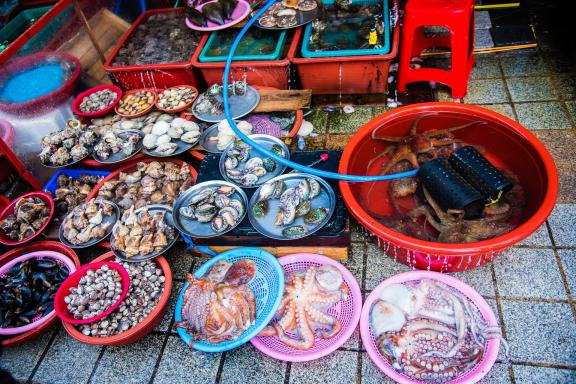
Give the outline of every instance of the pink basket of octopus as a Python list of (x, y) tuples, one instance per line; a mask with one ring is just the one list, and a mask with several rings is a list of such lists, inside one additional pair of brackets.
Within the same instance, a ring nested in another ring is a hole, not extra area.
[[(306, 275), (310, 267), (319, 268), (323, 266), (331, 266), (341, 273), (342, 281), (339, 291), (346, 292), (341, 299), (328, 298), (326, 303), (318, 308), (321, 312), (318, 316), (329, 315), (323, 319), (336, 319), (338, 324), (327, 325), (319, 321), (318, 326), (311, 328), (313, 335), (313, 345), (309, 348), (295, 347), (287, 345), (277, 335), (269, 336), (257, 336), (250, 341), (259, 351), (276, 359), (293, 362), (303, 362), (318, 359), (331, 353), (344, 344), (352, 335), (360, 319), (362, 304), (362, 297), (360, 288), (354, 276), (341, 264), (327, 257), (315, 254), (305, 253), (300, 253), (283, 257), (278, 259), (285, 272), (287, 284), (291, 276), (297, 274), (303, 279), (305, 287), (307, 276), (311, 282), (315, 275), (311, 273)], [(309, 332), (296, 328), (288, 331), (283, 335), (297, 342), (306, 338), (301, 335)], [(279, 312), (283, 309), (282, 305), (286, 303), (286, 309), (283, 316), (289, 311), (288, 306), (286, 292), (281, 305)], [(296, 316), (303, 311), (302, 307), (295, 306), (293, 312)], [(337, 291), (325, 291), (326, 298), (332, 295)], [(277, 315), (271, 324), (279, 322), (281, 318)], [(298, 322), (295, 318), (294, 323)]]
[[(446, 274), (427, 271), (410, 271), (393, 276), (379, 284), (366, 299), (362, 311), (360, 322), (360, 329), (362, 341), (371, 360), (382, 372), (396, 382), (403, 384), (415, 384), (437, 382), (456, 384), (469, 384), (478, 382), (490, 371), (497, 358), (501, 340), (497, 338), (484, 338), (484, 351), (476, 358), (473, 366), (454, 377), (445, 376), (444, 367), (449, 369), (450, 365), (435, 365), (418, 358), (409, 358), (410, 364), (420, 364), (418, 373), (427, 375), (421, 380), (411, 377), (394, 368), (382, 354), (377, 346), (377, 339), (371, 323), (371, 314), (374, 304), (381, 299), (384, 290), (392, 285), (419, 283), (425, 279), (434, 282), (443, 283), (451, 293), (461, 294), (462, 299), (468, 304), (473, 304), (466, 309), (472, 308), (476, 314), (476, 319), (486, 323), (487, 328), (499, 330), (497, 320), (492, 310), (486, 301), (471, 287), (459, 280)], [(433, 349), (441, 350), (442, 339), (437, 340), (431, 337), (421, 339), (417, 338), (413, 343), (405, 342), (413, 346), (421, 342), (436, 344)], [(432, 300), (438, 300), (437, 290)], [(448, 340), (448, 348), (452, 345)], [(429, 356), (430, 352), (421, 356)], [(401, 333), (407, 333), (403, 328)], [(389, 319), (388, 324), (394, 323)], [(394, 297), (398, 297), (398, 294), (394, 293)], [(460, 356), (458, 351), (455, 357)], [(386, 296), (390, 296), (390, 290)]]

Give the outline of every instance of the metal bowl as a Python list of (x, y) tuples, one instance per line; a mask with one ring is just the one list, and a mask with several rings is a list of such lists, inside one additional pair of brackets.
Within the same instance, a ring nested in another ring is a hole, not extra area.
[[(229, 102), (230, 112), (233, 119), (237, 119), (247, 115), (254, 110), (260, 101), (260, 96), (257, 90), (247, 84), (245, 96), (237, 96), (235, 95), (229, 96)], [(191, 109), (192, 113), (197, 119), (208, 122), (216, 123), (226, 119), (224, 112), (216, 115), (207, 113), (203, 114), (196, 112), (196, 107), (203, 99), (203, 93), (195, 101)]]
[(85, 248), (94, 245), (107, 238), (111, 233), (115, 223), (120, 217), (120, 211), (118, 206), (113, 202), (108, 200), (96, 199), (104, 203), (109, 204), (113, 207), (114, 211), (113, 215), (105, 218), (103, 222), (108, 222), (110, 224), (104, 235), (100, 238), (95, 238), (84, 243), (78, 244), (73, 244), (67, 240), (64, 236), (64, 228), (65, 224), (69, 218), (73, 214), (71, 212), (65, 216), (60, 225), (58, 233), (59, 240), (65, 245), (71, 248)]
[(143, 139), (144, 135), (142, 131), (135, 129), (127, 129), (113, 133), (124, 140), (127, 134), (136, 134), (140, 136), (140, 140), (136, 144), (136, 149), (131, 154), (127, 156), (121, 151), (115, 153), (111, 153), (108, 159), (103, 159), (99, 157), (95, 150), (92, 154), (94, 159), (95, 160), (100, 163), (107, 164), (112, 164), (120, 162), (130, 158), (136, 155), (142, 150), (143, 146)]
[[(227, 175), (226, 168), (224, 164), (229, 152), (233, 147), (235, 143), (233, 142), (225, 149), (220, 158), (219, 167), (221, 174), (224, 179), (237, 185), (243, 188), (256, 188), (270, 180), (282, 174), (287, 166), (276, 163), (277, 165), (273, 172), (269, 172), (262, 177), (252, 186), (245, 186), (240, 184), (233, 180)], [(261, 134), (255, 134), (248, 137), (269, 150), (270, 150), (274, 144), (280, 145), (284, 151), (286, 160), (290, 158), (290, 151), (283, 141), (273, 136)], [(250, 151), (250, 158), (263, 156), (256, 149), (252, 148)], [(239, 164), (236, 169), (243, 171), (244, 169), (244, 164)]]
[(199, 136), (199, 139), (192, 143), (187, 143), (179, 139), (172, 139), (171, 143), (174, 143), (178, 145), (175, 151), (169, 154), (160, 154), (153, 149), (150, 150), (144, 147), (143, 152), (150, 156), (155, 157), (170, 157), (178, 155), (183, 153), (194, 147), (198, 143), (201, 136)]
[(283, 229), (289, 226), (275, 226), (276, 215), (279, 209), (280, 203), (279, 199), (270, 199), (268, 213), (262, 218), (256, 218), (253, 214), (253, 208), (257, 201), (260, 193), (260, 188), (254, 193), (250, 201), (248, 212), (248, 217), (252, 225), (258, 232), (267, 237), (279, 240), (293, 240), (309, 236), (321, 229), (330, 219), (334, 212), (336, 203), (336, 196), (334, 191), (330, 185), (323, 179), (313, 175), (298, 173), (291, 173), (274, 178), (270, 181), (283, 180), (286, 184), (286, 188), (295, 187), (303, 178), (310, 178), (315, 180), (320, 183), (321, 187), (320, 194), (312, 200), (312, 204), (311, 209), (322, 207), (327, 207), (329, 211), (325, 218), (318, 224), (311, 225), (304, 223), (303, 217), (297, 217), (290, 226), (297, 225), (302, 225), (309, 230), (302, 236), (288, 238), (282, 234)]

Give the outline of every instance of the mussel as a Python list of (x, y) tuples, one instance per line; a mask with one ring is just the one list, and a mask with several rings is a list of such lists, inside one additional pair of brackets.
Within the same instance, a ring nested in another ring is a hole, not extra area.
[(225, 19), (222, 6), (219, 2), (214, 2), (212, 3), (208, 3), (202, 7), (202, 13), (205, 18), (217, 24), (222, 25), (225, 23)]
[(232, 15), (237, 6), (238, 2), (238, 0), (220, 0), (220, 1), (225, 19), (230, 20), (232, 17)]
[(197, 25), (202, 27), (206, 27), (207, 25), (207, 20), (202, 13), (195, 8), (190, 6), (186, 6), (186, 8), (185, 13), (188, 20)]

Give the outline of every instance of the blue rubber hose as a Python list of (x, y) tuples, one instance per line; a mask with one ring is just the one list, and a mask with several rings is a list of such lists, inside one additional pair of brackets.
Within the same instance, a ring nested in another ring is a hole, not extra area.
[(239, 138), (263, 155), (268, 156), (278, 163), (297, 170), (301, 172), (312, 174), (323, 178), (334, 179), (352, 182), (372, 182), (389, 180), (413, 176), (417, 175), (417, 170), (413, 170), (400, 173), (375, 176), (353, 175), (330, 172), (320, 170), (296, 163), (277, 155), (256, 143), (238, 129), (230, 113), (228, 90), (228, 81), (232, 60), (235, 52), (242, 38), (255, 21), (262, 16), (264, 12), (274, 4), (278, 0), (268, 0), (264, 6), (255, 14), (239, 32), (232, 45), (225, 64), (222, 83), (223, 91), (223, 102), (226, 119), (232, 129)]

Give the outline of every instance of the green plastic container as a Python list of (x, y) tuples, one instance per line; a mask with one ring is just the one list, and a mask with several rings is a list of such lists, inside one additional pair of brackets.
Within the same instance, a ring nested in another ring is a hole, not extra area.
[(0, 52), (4, 51), (9, 45), (13, 42), (29, 28), (52, 7), (50, 6), (44, 6), (46, 7), (35, 8), (22, 11), (3, 28), (0, 31)]
[[(249, 30), (241, 41), (237, 49), (233, 58), (234, 61), (250, 61), (273, 60), (280, 60), (285, 39), (286, 39), (287, 30), (278, 31), (253, 28)], [(216, 31), (211, 33), (207, 42), (200, 54), (199, 59), (200, 62), (225, 62), (234, 40), (237, 35), (237, 30), (232, 29)]]

